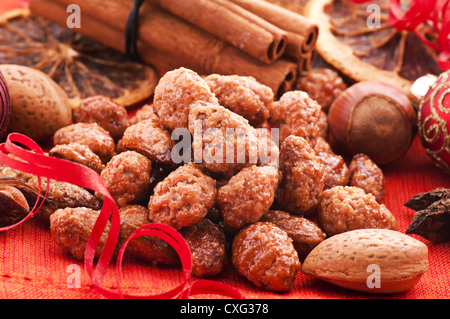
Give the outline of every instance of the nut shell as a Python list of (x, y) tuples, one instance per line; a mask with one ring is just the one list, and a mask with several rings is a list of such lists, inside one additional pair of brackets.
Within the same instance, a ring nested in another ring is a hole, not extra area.
[[(398, 231), (382, 229), (360, 229), (346, 232), (330, 237), (315, 247), (307, 257), (302, 266), (302, 271), (306, 274), (342, 287), (358, 291), (373, 293), (397, 293), (405, 291), (414, 286), (428, 269), (428, 248), (424, 243)], [(370, 288), (368, 282), (373, 272), (369, 268), (372, 264), (379, 267), (380, 283), (379, 287)]]
[(12, 186), (8, 185), (0, 184), (0, 227), (12, 225), (25, 217), (29, 212), (29, 206), (27, 201), (25, 197), (20, 190)]
[(60, 128), (70, 124), (72, 120), (72, 111), (69, 104), (68, 96), (52, 79), (42, 72), (28, 67), (10, 64), (4, 64), (0, 66), (0, 71), (3, 75), (7, 83), (9, 91), (12, 107), (10, 120), (7, 133), (14, 132), (18, 132), (24, 134), (37, 141), (48, 139)]
[(334, 102), (330, 108), (328, 116), (329, 129), (337, 144), (351, 156), (361, 153), (367, 154), (377, 165), (387, 164), (394, 161), (404, 155), (411, 145), (416, 132), (417, 115), (408, 97), (398, 89), (383, 83), (366, 81), (357, 83), (345, 90)]

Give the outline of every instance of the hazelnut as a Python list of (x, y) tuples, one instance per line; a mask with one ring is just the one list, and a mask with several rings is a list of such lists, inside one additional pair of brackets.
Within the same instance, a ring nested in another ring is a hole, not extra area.
[(329, 110), (328, 119), (329, 129), (338, 147), (352, 156), (359, 153), (363, 153), (370, 157), (376, 164), (380, 165), (392, 162), (404, 155), (411, 145), (416, 132), (417, 115), (408, 97), (400, 90), (392, 86), (379, 82), (366, 81), (355, 84), (343, 92), (333, 103)]

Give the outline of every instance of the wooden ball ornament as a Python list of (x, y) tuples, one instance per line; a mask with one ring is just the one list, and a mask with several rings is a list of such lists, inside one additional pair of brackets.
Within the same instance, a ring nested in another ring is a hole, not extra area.
[[(412, 89), (413, 94), (422, 98), (419, 105), (418, 118), (418, 130), (421, 143), (429, 157), (434, 161), (434, 163), (446, 173), (450, 175), (450, 136), (449, 132), (450, 126), (450, 70), (443, 73), (438, 77), (430, 75), (418, 79)], [(420, 96), (420, 90), (426, 91), (426, 95)]]

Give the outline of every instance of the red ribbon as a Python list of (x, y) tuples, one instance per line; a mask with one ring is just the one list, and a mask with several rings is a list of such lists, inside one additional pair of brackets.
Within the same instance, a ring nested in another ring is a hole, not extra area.
[(418, 26), (427, 20), (433, 11), (435, 4), (436, 0), (416, 0), (411, 2), (411, 6), (407, 12), (405, 12), (401, 9), (400, 0), (391, 0), (389, 10), (389, 25), (395, 28), (402, 30), (414, 31)]
[[(198, 294), (213, 294), (233, 298), (244, 298), (237, 289), (222, 283), (205, 280), (196, 280), (189, 287), (185, 287), (191, 276), (192, 266), (192, 260), (190, 248), (180, 233), (170, 226), (156, 223), (150, 223), (137, 229), (120, 248), (117, 261), (116, 272), (118, 287), (117, 291), (108, 290), (102, 287), (103, 280), (107, 271), (118, 240), (120, 229), (120, 218), (118, 208), (99, 174), (93, 170), (83, 165), (54, 157), (46, 156), (40, 146), (31, 139), (19, 133), (10, 133), (5, 143), (0, 144), (0, 162), (14, 169), (37, 176), (39, 181), (39, 193), (41, 193), (40, 182), (42, 177), (69, 183), (104, 194), (104, 201), (100, 212), (87, 243), (84, 258), (85, 269), (92, 281), (95, 291), (107, 298), (186, 298)], [(147, 296), (134, 296), (123, 293), (121, 282), (123, 256), (128, 243), (132, 240), (142, 236), (154, 236), (166, 241), (178, 254), (182, 263), (183, 275), (183, 283), (164, 293)], [(110, 230), (96, 265), (95, 263), (95, 253), (102, 234), (108, 221), (110, 221)], [(0, 228), (0, 232), (14, 228), (32, 217), (42, 205), (44, 200), (39, 203), (39, 198), (28, 216), (17, 223), (7, 227)], [(49, 183), (47, 183), (47, 189), (44, 198), (48, 195)], [(7, 155), (12, 154), (15, 158)], [(23, 148), (20, 144), (27, 148)]]
[[(10, 138), (6, 139), (6, 143), (0, 144), (0, 162), (14, 169), (20, 170), (27, 173), (31, 173), (28, 169), (24, 167), (24, 163), (17, 160), (13, 158), (8, 156), (5, 152), (13, 154), (20, 154), (24, 150), (11, 142)], [(38, 197), (33, 207), (28, 215), (24, 218), (18, 222), (12, 225), (3, 227), (0, 228), (0, 231), (6, 231), (18, 226), (34, 216), (44, 203), (44, 199), (39, 203), (39, 197)], [(24, 141), (23, 136), (19, 135), (15, 136), (13, 133), (12, 138), (17, 138), (17, 142), (25, 145), (38, 154), (44, 155), (43, 150), (33, 141)], [(41, 193), (41, 175), (39, 174), (37, 175), (38, 181), (38, 189), (40, 195)], [(47, 197), (49, 188), (49, 183), (47, 183), (47, 188), (45, 193), (44, 198)]]
[[(450, 69), (450, 43), (449, 39), (450, 31), (450, 0), (412, 0), (409, 10), (404, 12), (401, 7), (400, 0), (390, 0), (389, 15), (389, 25), (399, 30), (405, 30), (415, 32), (422, 42), (434, 50), (439, 51), (438, 60), (441, 69), (446, 70)], [(431, 41), (417, 31), (417, 27), (424, 23), (430, 23), (438, 35), (436, 42)], [(350, 0), (353, 2), (359, 4), (370, 2), (373, 0)]]
[[(180, 234), (180, 233), (170, 226), (162, 224), (149, 224), (141, 227), (134, 232), (127, 240), (121, 248), (118, 258), (117, 267), (117, 276), (119, 280), (119, 296), (129, 298), (173, 298), (177, 296), (182, 292), (184, 287), (189, 279), (192, 268), (192, 262), (191, 253), (189, 247), (184, 239)], [(134, 239), (143, 236), (154, 236), (165, 240), (176, 251), (180, 258), (183, 271), (183, 282), (178, 286), (164, 293), (150, 296), (138, 296), (124, 295), (120, 287), (122, 268), (122, 261), (125, 249), (129, 242)]]

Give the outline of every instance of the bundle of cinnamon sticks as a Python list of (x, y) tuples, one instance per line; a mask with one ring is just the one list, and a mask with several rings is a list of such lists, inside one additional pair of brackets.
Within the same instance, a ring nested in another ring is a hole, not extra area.
[[(138, 54), (142, 60), (162, 71), (166, 71), (183, 66), (205, 75), (213, 73), (252, 76), (262, 83), (270, 87), (278, 95), (290, 90), (298, 76), (304, 71), (310, 68), (315, 55), (315, 45), (318, 34), (318, 26), (306, 18), (296, 13), (262, 0), (145, 0), (139, 11), (137, 42)], [(81, 28), (75, 30), (85, 36), (123, 52), (125, 51), (125, 33), (128, 16), (133, 8), (133, 0), (108, 0), (105, 4), (104, 0), (76, 0), (81, 10)], [(30, 10), (35, 15), (42, 16), (65, 27), (70, 13), (66, 11), (72, 0), (30, 0)]]

